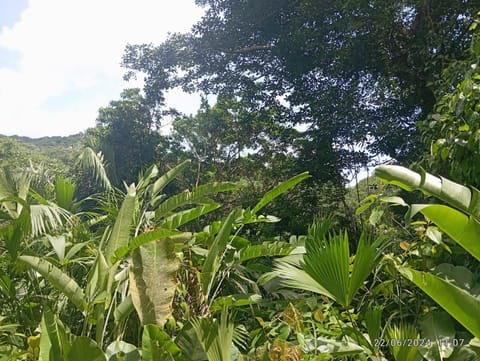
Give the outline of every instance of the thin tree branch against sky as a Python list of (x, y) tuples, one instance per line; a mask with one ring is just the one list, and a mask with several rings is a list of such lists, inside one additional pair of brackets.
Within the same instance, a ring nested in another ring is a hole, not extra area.
[[(112, 100), (117, 99), (123, 88), (141, 86), (140, 83), (125, 82), (121, 79), (125, 71), (120, 65), (123, 52), (127, 43), (158, 43), (164, 40), (169, 32), (186, 32), (201, 17), (203, 10), (196, 6), (193, 0), (138, 0), (134, 1), (120, 0), (0, 0), (0, 134), (36, 137), (74, 134), (94, 126), (98, 109)], [(189, 113), (195, 112), (200, 103), (196, 97), (184, 95), (179, 91), (170, 93), (168, 100), (169, 105)]]

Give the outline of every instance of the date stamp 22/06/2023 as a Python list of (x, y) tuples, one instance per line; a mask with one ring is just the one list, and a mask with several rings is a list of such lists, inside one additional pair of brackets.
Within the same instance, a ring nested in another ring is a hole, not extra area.
[(433, 340), (427, 338), (401, 339), (388, 339), (378, 338), (374, 340), (374, 347), (380, 348), (387, 347), (429, 347), (436, 342), (441, 348), (459, 347), (464, 344), (465, 340), (460, 338), (448, 338)]

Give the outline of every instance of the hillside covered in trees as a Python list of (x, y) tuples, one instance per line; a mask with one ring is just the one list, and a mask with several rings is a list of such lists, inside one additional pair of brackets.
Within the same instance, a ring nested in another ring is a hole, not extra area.
[[(161, 44), (128, 44), (122, 58), (126, 79), (144, 78), (144, 88), (125, 89), (117, 98), (99, 109), (95, 127), (73, 136), (34, 139), (0, 136), (0, 360), (97, 360), (250, 361), (350, 360), (441, 361), (480, 360), (480, 69), (479, 0), (352, 1), (266, 0), (195, 0), (207, 11), (187, 34), (172, 34)], [(165, 93), (176, 88), (202, 96), (201, 108), (194, 114), (183, 114), (166, 103)], [(375, 168), (375, 175), (350, 188), (348, 183), (363, 171)]]

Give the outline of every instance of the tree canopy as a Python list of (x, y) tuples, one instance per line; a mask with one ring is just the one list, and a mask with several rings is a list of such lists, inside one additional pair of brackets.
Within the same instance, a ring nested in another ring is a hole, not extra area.
[(419, 134), (414, 124), (431, 112), (435, 103), (435, 87), (442, 70), (450, 63), (464, 59), (470, 42), (468, 27), (478, 6), (478, 1), (423, 0), (397, 1), (336, 1), (287, 0), (240, 1), (224, 0), (196, 0), (207, 12), (188, 34), (173, 34), (162, 44), (128, 45), (122, 63), (129, 69), (128, 78), (139, 72), (145, 75), (146, 98), (164, 106), (164, 91), (179, 86), (185, 90), (248, 99), (248, 112), (269, 111), (272, 123), (280, 125), (287, 134), (300, 125), (304, 131), (295, 135), (297, 140), (292, 146), (298, 157), (300, 168), (309, 169), (319, 178), (330, 177), (353, 165), (367, 163), (372, 154), (385, 154), (398, 160), (412, 159), (420, 150)]
[(99, 149), (105, 155), (111, 177), (115, 184), (120, 184), (124, 181), (129, 183), (137, 179), (138, 173), (156, 160), (158, 153), (165, 144), (161, 135), (156, 129), (156, 118), (151, 107), (140, 93), (140, 88), (125, 89), (121, 95), (121, 99), (110, 102), (109, 106), (100, 108), (97, 123), (98, 127), (89, 132), (97, 140)]

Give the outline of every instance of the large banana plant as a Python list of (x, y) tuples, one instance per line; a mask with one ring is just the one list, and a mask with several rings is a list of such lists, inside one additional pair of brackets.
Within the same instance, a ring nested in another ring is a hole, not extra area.
[[(446, 234), (475, 258), (480, 261), (480, 192), (476, 189), (463, 186), (444, 178), (439, 178), (427, 173), (417, 173), (403, 167), (390, 165), (378, 167), (374, 174), (384, 182), (396, 185), (408, 191), (419, 190), (443, 201), (448, 205), (436, 204), (429, 204), (411, 205), (407, 214), (407, 220), (419, 212), (425, 216), (434, 223)], [(405, 265), (396, 265), (397, 269), (402, 276), (411, 281), (428, 295), (476, 337), (480, 339), (480, 320), (475, 315), (480, 314), (480, 300), (474, 295), (452, 283), (451, 281), (428, 272), (419, 271)]]
[[(153, 166), (142, 175), (138, 183), (129, 186), (118, 211), (112, 227), (106, 227), (102, 237), (103, 241), (87, 278), (87, 284), (84, 290), (77, 281), (51, 262), (43, 258), (31, 255), (22, 255), (18, 257), (19, 262), (37, 271), (68, 298), (85, 316), (85, 320), (95, 320), (96, 342), (99, 346), (104, 344), (107, 327), (110, 321), (109, 315), (113, 315), (116, 324), (124, 322), (129, 313), (135, 309), (143, 325), (154, 324), (162, 326), (171, 314), (173, 298), (176, 286), (176, 272), (178, 268), (175, 250), (177, 244), (181, 244), (192, 237), (192, 233), (179, 231), (178, 227), (218, 208), (219, 204), (209, 199), (208, 195), (237, 189), (234, 183), (217, 183), (202, 185), (193, 190), (180, 193), (169, 198), (162, 194), (163, 189), (182, 171), (189, 165), (188, 161), (180, 164), (159, 178), (157, 167)], [(88, 327), (83, 328), (88, 333)]]
[[(18, 262), (36, 271), (67, 297), (85, 317), (85, 324), (80, 337), (90, 337), (92, 322), (95, 326), (95, 347), (103, 348), (108, 337), (116, 337), (106, 331), (114, 329), (121, 334), (120, 328), (130, 313), (135, 309), (142, 324), (162, 326), (172, 314), (172, 304), (177, 282), (176, 274), (179, 264), (176, 253), (195, 235), (181, 230), (185, 224), (217, 209), (221, 205), (209, 199), (209, 195), (238, 189), (235, 183), (213, 183), (200, 186), (167, 198), (163, 193), (164, 188), (189, 165), (188, 161), (173, 168), (163, 176), (159, 176), (157, 167), (152, 166), (140, 177), (138, 183), (128, 186), (112, 224), (105, 224), (101, 242), (83, 288), (84, 281), (77, 280), (53, 262), (38, 256), (23, 254), (18, 257)], [(206, 293), (214, 295), (213, 289), (217, 290), (223, 279), (217, 277), (221, 270), (226, 254), (236, 234), (244, 224), (268, 221), (272, 219), (258, 214), (263, 207), (307, 177), (306, 173), (287, 180), (267, 193), (252, 210), (235, 210), (211, 233), (212, 241), (205, 254), (205, 260), (200, 279)], [(292, 250), (291, 246), (277, 246), (257, 245), (239, 250), (238, 257), (229, 267), (254, 258), (275, 254), (286, 255)], [(112, 217), (98, 217), (94, 223), (97, 228)], [(71, 204), (70, 192), (62, 198), (63, 205)], [(58, 189), (72, 188), (65, 184)], [(118, 327), (114, 328), (107, 327), (113, 323)]]
[[(210, 306), (218, 296), (218, 292), (225, 280), (241, 274), (239, 267), (241, 263), (256, 258), (270, 256), (287, 256), (295, 247), (285, 242), (267, 242), (263, 244), (251, 244), (247, 239), (243, 239), (245, 246), (237, 248), (232, 245), (240, 238), (238, 235), (243, 227), (247, 224), (278, 221), (279, 219), (274, 217), (261, 215), (260, 211), (271, 202), (310, 176), (307, 171), (282, 182), (266, 193), (253, 208), (242, 209), (236, 208), (216, 227), (210, 227), (210, 232), (206, 232), (208, 247), (205, 251), (205, 258), (200, 275), (201, 289)], [(217, 228), (216, 232), (211, 229)]]

